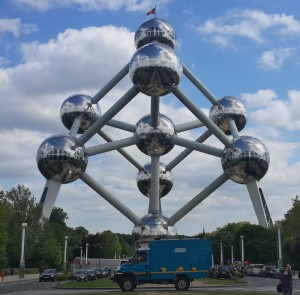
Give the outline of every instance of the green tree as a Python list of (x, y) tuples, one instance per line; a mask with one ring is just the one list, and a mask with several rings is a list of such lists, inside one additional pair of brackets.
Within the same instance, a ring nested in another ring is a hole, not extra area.
[(115, 254), (117, 254), (121, 253), (121, 247), (117, 234), (113, 233), (109, 230), (102, 232), (100, 236), (101, 240), (101, 247), (102, 245), (101, 252), (101, 258), (114, 258), (115, 256)]

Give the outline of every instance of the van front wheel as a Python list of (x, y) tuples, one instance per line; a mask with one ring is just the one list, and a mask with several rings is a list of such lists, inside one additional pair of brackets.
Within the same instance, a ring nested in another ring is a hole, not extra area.
[(122, 279), (120, 285), (121, 290), (125, 292), (126, 291), (132, 291), (134, 290), (136, 286), (135, 281), (132, 277), (126, 277)]
[(175, 286), (176, 290), (181, 291), (189, 290), (188, 289), (190, 285), (190, 281), (187, 278), (183, 277), (179, 277), (177, 278), (176, 278), (175, 282)]

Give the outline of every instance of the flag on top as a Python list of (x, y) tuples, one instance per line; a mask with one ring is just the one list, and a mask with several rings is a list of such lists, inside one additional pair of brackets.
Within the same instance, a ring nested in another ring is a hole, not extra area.
[(156, 17), (156, 6), (154, 8), (149, 11), (148, 11), (146, 15), (148, 15), (155, 14)]

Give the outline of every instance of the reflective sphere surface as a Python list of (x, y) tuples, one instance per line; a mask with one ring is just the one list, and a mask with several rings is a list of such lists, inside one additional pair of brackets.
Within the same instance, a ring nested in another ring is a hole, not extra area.
[(137, 49), (145, 45), (156, 41), (167, 45), (174, 49), (176, 45), (176, 34), (172, 27), (165, 21), (159, 18), (153, 18), (146, 21), (140, 26), (135, 34), (134, 41), (135, 39), (135, 45)]
[(176, 134), (175, 129), (174, 123), (166, 116), (160, 113), (159, 120), (159, 125), (155, 128), (150, 125), (151, 121), (151, 116), (147, 115), (142, 118), (137, 122), (135, 134), (139, 135), (141, 139), (137, 146), (142, 152), (149, 156), (160, 156), (165, 154), (169, 152), (175, 146), (171, 141), (171, 137)]
[(134, 227), (132, 233), (135, 239), (140, 239), (164, 237), (173, 237), (177, 235), (177, 232), (174, 226), (170, 226), (168, 223), (168, 218), (161, 214), (151, 214), (149, 213), (141, 218), (141, 224)]
[(269, 167), (270, 159), (267, 149), (263, 143), (257, 139), (253, 137), (247, 136), (240, 136), (242, 137), (235, 138), (231, 146), (224, 149), (223, 155), (221, 160), (223, 169), (226, 172), (230, 175), (230, 179), (238, 183), (245, 184), (253, 180), (253, 179), (260, 180), (266, 173)]
[(210, 110), (209, 116), (222, 131), (228, 135), (232, 135), (229, 127), (228, 120), (230, 118), (234, 120), (238, 131), (241, 131), (245, 127), (247, 120), (248, 114), (245, 105), (237, 98), (229, 96), (224, 96), (219, 102), (219, 106), (213, 105)]
[[(173, 186), (173, 182), (174, 180), (173, 175), (171, 171), (167, 171), (166, 168), (165, 164), (161, 163), (160, 164), (159, 185), (159, 194), (160, 198), (161, 198), (168, 194), (171, 190)], [(151, 193), (151, 163), (149, 163), (144, 166), (144, 171), (139, 171), (137, 175), (137, 185), (139, 189), (142, 194), (148, 197), (150, 197)]]
[(89, 128), (98, 118), (101, 114), (100, 108), (98, 104), (91, 104), (92, 97), (85, 95), (81, 94), (77, 94), (67, 98), (63, 103), (61, 107), (60, 112), (61, 119), (65, 127), (70, 130), (75, 119), (75, 118), (80, 117), (81, 121), (80, 127), (78, 131), (81, 134)]
[(171, 92), (173, 86), (177, 86), (180, 82), (183, 72), (183, 67), (175, 52), (168, 46), (160, 43), (154, 42), (140, 48), (133, 56), (129, 65), (129, 72), (131, 80), (135, 86), (139, 87), (140, 91), (146, 95), (151, 96), (162, 96)]
[(88, 161), (88, 157), (86, 155), (84, 147), (75, 147), (75, 137), (67, 135), (61, 134), (63, 135), (55, 135), (48, 138), (41, 144), (37, 152), (36, 159), (39, 170), (43, 176), (47, 179), (54, 179), (62, 183), (68, 183), (78, 179), (79, 173), (86, 170), (87, 165)]

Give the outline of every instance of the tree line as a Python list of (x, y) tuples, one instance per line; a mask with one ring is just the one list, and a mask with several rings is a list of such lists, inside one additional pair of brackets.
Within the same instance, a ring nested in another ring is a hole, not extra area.
[[(65, 224), (69, 216), (60, 208), (54, 207), (49, 220), (40, 221), (41, 213), (41, 207), (28, 188), (23, 185), (19, 185), (6, 192), (0, 190), (0, 269), (9, 268), (18, 268), (20, 263), (22, 223), (27, 222), (26, 233), (25, 254), (26, 268), (36, 268), (43, 269), (49, 267), (62, 269), (63, 265), (64, 247), (65, 236), (68, 236), (67, 258), (68, 264), (76, 257), (80, 257), (82, 247), (89, 243), (88, 256), (92, 258), (120, 258), (132, 256), (135, 248), (135, 242), (131, 234), (114, 233), (109, 230), (92, 234), (82, 226), (74, 228), (69, 227)], [(230, 223), (208, 234), (203, 231), (194, 237), (205, 238), (211, 238), (213, 245), (214, 263), (219, 263), (221, 259), (220, 242), (222, 246), (224, 263), (231, 262), (232, 248), (234, 260), (241, 260), (241, 236), (244, 236), (244, 259), (256, 263), (262, 263), (270, 265), (276, 265), (278, 260), (278, 231), (276, 226), (266, 228), (246, 222)], [(298, 269), (300, 261), (300, 202), (298, 196), (292, 200), (292, 208), (285, 214), (285, 218), (280, 221), (281, 228), (283, 263), (289, 263)]]

